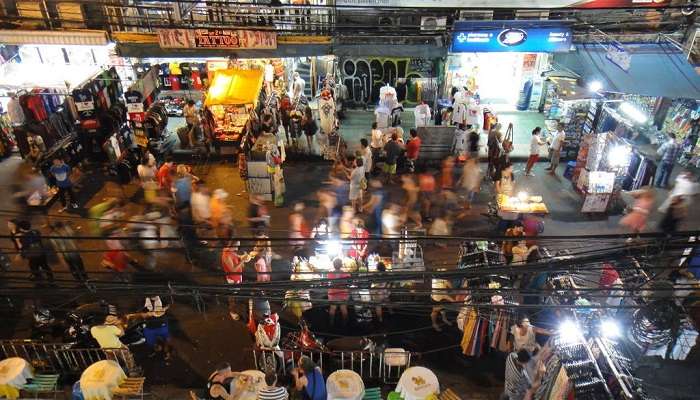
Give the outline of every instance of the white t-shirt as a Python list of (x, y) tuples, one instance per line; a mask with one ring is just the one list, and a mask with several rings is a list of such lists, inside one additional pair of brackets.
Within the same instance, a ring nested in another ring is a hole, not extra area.
[(556, 150), (561, 150), (562, 145), (566, 135), (564, 131), (556, 131), (554, 135), (553, 139), (551, 143), (550, 148)]
[(475, 102), (471, 102), (467, 107), (466, 120), (466, 124), (471, 125), (475, 128), (480, 125), (480, 122), (483, 118), (480, 107)]
[(539, 135), (535, 134), (536, 135), (532, 135), (530, 146), (530, 154), (532, 155), (539, 154), (540, 148), (540, 139)]
[(466, 104), (454, 102), (456, 103), (453, 105), (452, 122), (455, 124), (466, 123), (468, 113)]
[(384, 210), (382, 213), (382, 230), (384, 235), (397, 236), (400, 234), (400, 221), (398, 216), (392, 212), (388, 210)]
[(210, 200), (210, 196), (200, 192), (195, 192), (191, 194), (190, 202), (194, 221), (202, 221), (207, 220), (211, 217)]
[(378, 148), (382, 149), (384, 144), (383, 139), (383, 134), (381, 130), (377, 129), (373, 129), (371, 132), (371, 147)]
[(264, 78), (266, 82), (273, 82), (274, 78), (274, 67), (270, 64), (266, 64), (264, 70)]
[(430, 108), (427, 104), (421, 104), (416, 106), (414, 110), (415, 122), (415, 127), (422, 127), (427, 126), (430, 120), (431, 115)]
[(371, 171), (373, 162), (371, 149), (368, 147), (363, 150), (362, 151), (363, 160), (363, 164), (365, 171)]

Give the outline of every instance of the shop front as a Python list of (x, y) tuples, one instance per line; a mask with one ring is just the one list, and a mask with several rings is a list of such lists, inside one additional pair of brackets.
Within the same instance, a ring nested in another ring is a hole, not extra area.
[(673, 139), (682, 147), (675, 161), (688, 166), (698, 163), (698, 106), (696, 99), (700, 98), (700, 79), (680, 51), (671, 45), (659, 44), (635, 45), (615, 45), (615, 52), (625, 52), (624, 56), (610, 56), (610, 47), (599, 44), (579, 44), (572, 53), (555, 55), (554, 64), (569, 72), (577, 73), (575, 91), (580, 95), (574, 100), (561, 98), (561, 82), (552, 83), (554, 89), (548, 90), (545, 106), (550, 114), (560, 114), (573, 123), (572, 129), (581, 132), (580, 146), (575, 162), (570, 162), (565, 176), (570, 177), (577, 190), (585, 196), (582, 212), (607, 212), (622, 191), (629, 191), (652, 185), (660, 186), (664, 182), (657, 182), (658, 160), (662, 159), (658, 147)]
[(451, 50), (447, 60), (445, 87), (445, 98), (463, 88), (472, 93), (484, 104), (496, 109), (506, 111), (538, 109), (542, 98), (542, 72), (549, 69), (551, 53), (569, 51), (572, 39), (571, 29), (561, 24), (541, 22), (534, 24), (523, 21), (491, 21), (487, 22), (458, 22), (453, 33)]

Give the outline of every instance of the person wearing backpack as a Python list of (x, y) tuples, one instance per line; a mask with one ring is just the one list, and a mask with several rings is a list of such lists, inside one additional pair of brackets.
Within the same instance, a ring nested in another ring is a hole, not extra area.
[(49, 282), (53, 283), (54, 279), (53, 273), (48, 264), (46, 253), (46, 249), (44, 248), (40, 234), (37, 230), (31, 229), (31, 224), (27, 221), (21, 221), (18, 223), (19, 233), (19, 244), (21, 257), (28, 261), (29, 267), (34, 278), (42, 281), (46, 278)]

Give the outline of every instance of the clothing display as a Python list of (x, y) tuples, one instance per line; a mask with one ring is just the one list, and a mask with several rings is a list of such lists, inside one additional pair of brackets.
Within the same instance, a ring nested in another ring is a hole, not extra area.
[(330, 134), (334, 131), (336, 123), (335, 102), (333, 98), (331, 97), (324, 98), (320, 97), (318, 101), (319, 116), (320, 122), (320, 127), (321, 133), (326, 134)]
[(414, 111), (415, 121), (415, 127), (424, 127), (430, 124), (431, 116), (431, 111), (429, 106), (425, 103), (421, 103), (415, 107)]

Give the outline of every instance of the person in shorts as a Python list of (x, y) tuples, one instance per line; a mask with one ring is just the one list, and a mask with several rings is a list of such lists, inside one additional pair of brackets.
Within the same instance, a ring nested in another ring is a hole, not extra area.
[(392, 177), (396, 174), (397, 170), (397, 161), (403, 150), (402, 146), (398, 142), (398, 135), (396, 132), (392, 134), (391, 138), (384, 147), (384, 151), (386, 154), (384, 166), (384, 173), (385, 173), (387, 182), (391, 181)]

